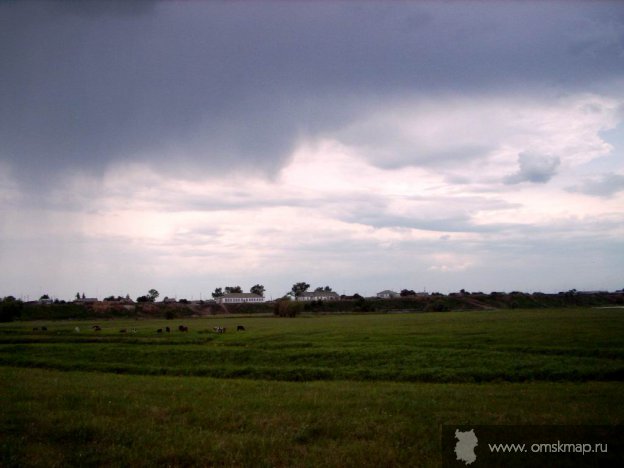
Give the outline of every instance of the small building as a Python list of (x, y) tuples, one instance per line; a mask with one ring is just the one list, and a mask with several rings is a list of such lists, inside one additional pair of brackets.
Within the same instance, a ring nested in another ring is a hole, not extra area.
[(82, 298), (78, 299), (75, 299), (73, 302), (77, 304), (94, 304), (98, 302), (98, 299), (96, 298)]
[(340, 301), (340, 296), (336, 292), (330, 291), (316, 291), (312, 292), (304, 292), (294, 298), (298, 301)]
[(400, 297), (400, 293), (390, 290), (385, 290), (376, 294), (377, 299), (378, 298), (385, 299), (390, 299)]
[(264, 302), (264, 297), (253, 293), (228, 293), (216, 298), (216, 302), (219, 304), (224, 304), (247, 303), (260, 303)]

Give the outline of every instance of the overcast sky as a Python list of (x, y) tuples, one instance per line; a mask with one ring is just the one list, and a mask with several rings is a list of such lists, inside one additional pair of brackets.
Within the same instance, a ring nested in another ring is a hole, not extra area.
[(217, 286), (265, 284), (268, 297), (280, 297), (298, 280), (344, 293), (373, 294), (384, 289), (441, 291), (556, 291), (624, 288), (624, 3), (614, 2), (108, 2), (0, 2), (0, 294), (34, 299), (45, 293), (66, 300), (83, 291), (87, 296), (140, 295), (155, 287), (163, 297), (207, 298)]

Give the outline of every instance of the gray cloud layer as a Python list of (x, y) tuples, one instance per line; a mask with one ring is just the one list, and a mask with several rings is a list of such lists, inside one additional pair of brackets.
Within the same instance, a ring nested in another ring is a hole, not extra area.
[(142, 160), (168, 168), (181, 166), (222, 171), (236, 166), (271, 172), (282, 165), (299, 138), (333, 130), (347, 124), (372, 101), (405, 95), (503, 90), (517, 94), (535, 86), (558, 89), (593, 88), (621, 76), (624, 62), (624, 7), (617, 3), (562, 4), (480, 3), (465, 5), (453, 3), (249, 3), (97, 2), (25, 3), (11, 2), (0, 4), (0, 160), (10, 163), (22, 180), (50, 179), (66, 169), (100, 171), (116, 160)]
[(624, 192), (624, 175), (618, 174), (604, 174), (593, 178), (587, 179), (580, 184), (567, 188), (571, 192), (579, 192), (589, 195), (608, 198), (623, 190)]
[(542, 183), (548, 182), (556, 173), (557, 169), (560, 164), (560, 159), (557, 157), (540, 155), (528, 153), (521, 153), (518, 157), (518, 164), (519, 168), (517, 172), (505, 178), (505, 183), (510, 184), (515, 184), (523, 182)]

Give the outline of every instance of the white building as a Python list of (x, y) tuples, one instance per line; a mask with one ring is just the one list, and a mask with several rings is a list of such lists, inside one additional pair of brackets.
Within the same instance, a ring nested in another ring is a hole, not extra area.
[(297, 301), (336, 301), (340, 300), (340, 296), (335, 292), (331, 291), (332, 292), (322, 291), (317, 291), (313, 292), (304, 292), (295, 297)]
[(384, 290), (376, 294), (377, 298), (388, 299), (399, 297), (400, 297), (400, 294), (394, 291), (388, 290)]
[(222, 296), (215, 298), (216, 302), (220, 304), (248, 303), (260, 303), (264, 302), (264, 297), (256, 294), (250, 293), (227, 293)]

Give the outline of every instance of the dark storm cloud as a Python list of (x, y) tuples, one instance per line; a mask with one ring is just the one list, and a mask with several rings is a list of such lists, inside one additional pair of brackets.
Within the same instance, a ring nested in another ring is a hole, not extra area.
[(7, 161), (24, 180), (37, 175), (49, 178), (69, 169), (100, 171), (112, 162), (131, 158), (166, 167), (187, 166), (197, 169), (223, 171), (243, 167), (270, 173), (280, 167), (299, 138), (331, 131), (346, 125), (372, 102), (409, 94), (501, 91), (522, 92), (534, 86), (590, 89), (621, 75), (623, 68), (624, 8), (618, 3), (561, 4), (483, 3), (365, 3), (301, 2), (287, 3), (71, 2), (51, 3), (9, 2), (0, 5), (0, 161)]

